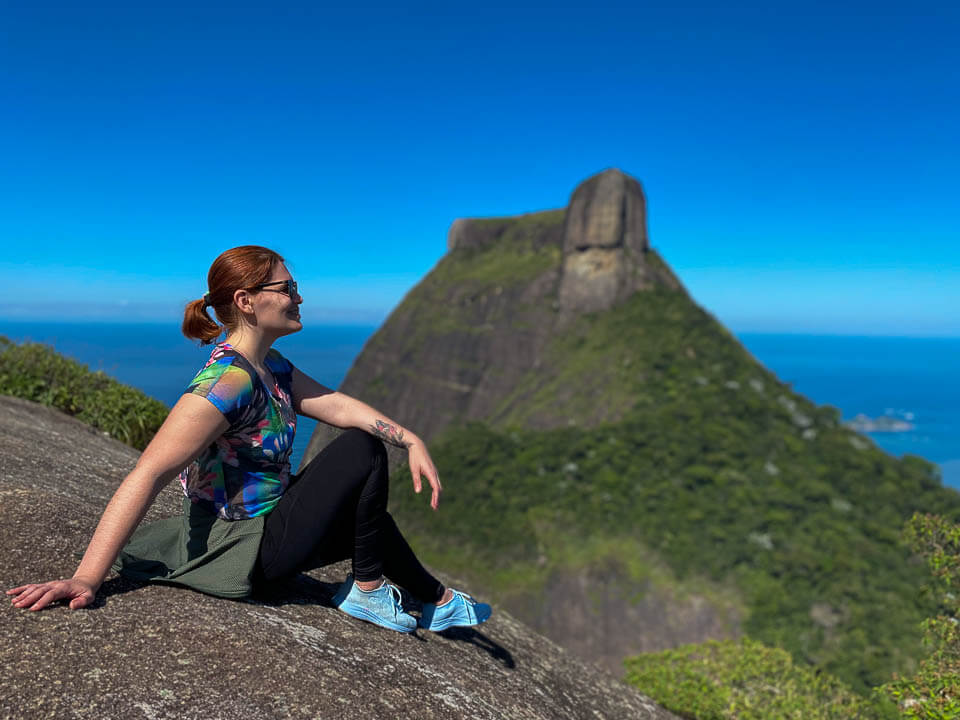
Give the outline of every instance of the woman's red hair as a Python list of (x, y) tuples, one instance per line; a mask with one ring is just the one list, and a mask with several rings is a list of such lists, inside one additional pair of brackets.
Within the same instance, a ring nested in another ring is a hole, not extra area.
[[(186, 337), (199, 340), (204, 344), (212, 344), (224, 330), (230, 330), (236, 327), (238, 320), (233, 302), (233, 295), (237, 289), (247, 289), (268, 281), (277, 265), (283, 262), (283, 258), (274, 251), (261, 246), (247, 245), (229, 249), (216, 258), (208, 273), (208, 291), (205, 297), (188, 303), (185, 309), (182, 331)], [(223, 327), (212, 320), (206, 310), (207, 305), (212, 306)]]

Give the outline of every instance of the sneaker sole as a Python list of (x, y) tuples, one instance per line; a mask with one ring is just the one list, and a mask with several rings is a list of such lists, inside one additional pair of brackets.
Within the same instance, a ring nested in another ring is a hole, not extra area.
[(423, 629), (435, 632), (439, 632), (454, 627), (473, 627), (485, 623), (491, 615), (487, 615), (481, 619), (479, 618), (474, 622), (462, 623), (464, 622), (457, 622), (455, 618), (450, 618), (435, 625), (421, 626)]
[(357, 619), (362, 620), (389, 629), (399, 632), (408, 633), (412, 633), (417, 628), (396, 624), (384, 619), (364, 608), (359, 606), (354, 606), (344, 602), (338, 609), (347, 614)]

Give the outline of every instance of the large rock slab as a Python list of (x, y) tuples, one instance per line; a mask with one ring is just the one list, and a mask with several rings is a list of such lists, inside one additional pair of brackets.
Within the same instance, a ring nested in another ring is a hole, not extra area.
[[(93, 607), (73, 612), (60, 605), (35, 614), (4, 605), (0, 634), (0, 716), (22, 718), (249, 718), (621, 718), (675, 718), (638, 692), (598, 668), (575, 659), (501, 610), (482, 628), (402, 636), (349, 618), (330, 607), (328, 600), (346, 568), (333, 566), (301, 576), (269, 594), (242, 601), (224, 600), (173, 587), (139, 585), (119, 578), (107, 579)], [(115, 487), (136, 462), (139, 453), (58, 412), (20, 399), (0, 397), (0, 433), (6, 439), (0, 453), (0, 540), (4, 553), (0, 583), (4, 587), (70, 575)], [(179, 512), (179, 493), (175, 483), (165, 490), (151, 509), (148, 520)]]
[(566, 212), (563, 245), (563, 269), (559, 295), (560, 307), (565, 314), (602, 311), (611, 307), (651, 282), (646, 257), (649, 247), (646, 225), (646, 203), (641, 185), (637, 180), (616, 169), (611, 168), (585, 180), (573, 192)]

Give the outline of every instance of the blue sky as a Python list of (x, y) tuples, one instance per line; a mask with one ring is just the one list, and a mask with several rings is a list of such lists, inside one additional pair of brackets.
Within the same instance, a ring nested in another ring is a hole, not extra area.
[(178, 323), (183, 303), (203, 294), (208, 264), (225, 248), (250, 242), (274, 247), (287, 257), (306, 298), (303, 315), (318, 322), (378, 322), (445, 253), (447, 228), (456, 217), (506, 215), (564, 206), (577, 183), (606, 167), (619, 167), (643, 182), (651, 240), (698, 301), (734, 330), (960, 336), (960, 132), (960, 5), (922, 2), (817, 2), (499, 5), (413, 4), (348, 9), (315, 3), (186, 4), (3, 7), (0, 19), (0, 318), (153, 319)]

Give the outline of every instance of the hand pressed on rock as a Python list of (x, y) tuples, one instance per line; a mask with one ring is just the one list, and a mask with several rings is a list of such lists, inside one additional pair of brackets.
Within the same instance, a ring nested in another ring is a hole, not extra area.
[(47, 582), (38, 584), (34, 583), (23, 585), (6, 591), (7, 595), (13, 596), (11, 600), (14, 607), (36, 611), (40, 610), (55, 602), (69, 600), (69, 608), (78, 609), (92, 604), (96, 594), (96, 589), (86, 582), (76, 579), (67, 579)]

